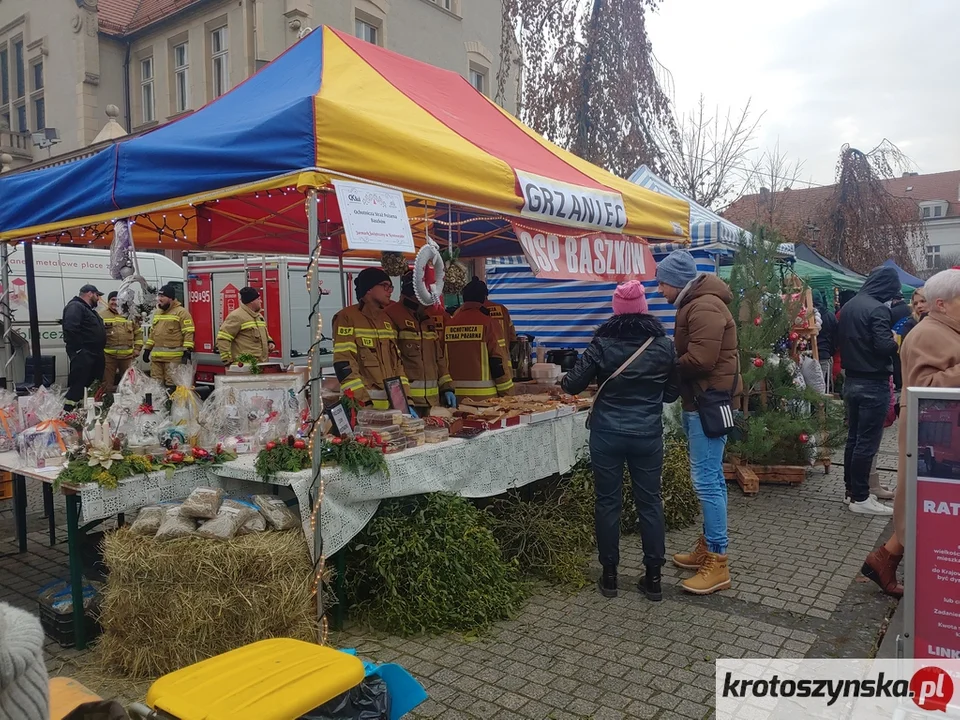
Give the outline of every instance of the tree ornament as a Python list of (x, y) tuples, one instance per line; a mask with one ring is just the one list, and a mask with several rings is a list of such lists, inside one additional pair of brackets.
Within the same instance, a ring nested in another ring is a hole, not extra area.
[(753, 360), (753, 365), (758, 368), (759, 368), (763, 367), (764, 363), (763, 359), (759, 357), (755, 357)]
[(755, 326), (760, 326), (762, 322), (762, 318), (759, 316), (755, 318), (754, 321)]
[(466, 266), (458, 260), (460, 249), (449, 246), (441, 252), (445, 266), (445, 273), (443, 290), (445, 294), (451, 294), (456, 295), (461, 293), (463, 289), (470, 279), (470, 274)]
[(798, 437), (800, 443), (805, 444), (809, 441), (809, 435), (806, 433), (800, 433)]
[(402, 277), (409, 269), (407, 259), (399, 252), (391, 252), (387, 251), (382, 253), (381, 258), (381, 267), (390, 277)]
[(799, 334), (796, 332), (791, 332), (789, 335), (789, 340), (792, 342), (796, 342), (799, 338)]

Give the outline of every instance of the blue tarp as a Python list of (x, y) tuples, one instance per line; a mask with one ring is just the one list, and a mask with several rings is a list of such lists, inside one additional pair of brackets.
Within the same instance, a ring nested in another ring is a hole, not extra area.
[(882, 266), (887, 267), (891, 267), (895, 269), (899, 277), (901, 283), (916, 288), (918, 288), (924, 285), (924, 281), (900, 268), (892, 259), (889, 259), (884, 262)]
[(31, 172), (13, 174), (0, 179), (0, 229), (32, 227), (74, 218), (105, 214), (164, 200), (259, 181), (313, 167), (316, 163), (314, 100), (321, 84), (324, 32), (314, 32), (292, 47), (284, 56), (201, 110), (143, 135), (125, 139), (88, 158)]

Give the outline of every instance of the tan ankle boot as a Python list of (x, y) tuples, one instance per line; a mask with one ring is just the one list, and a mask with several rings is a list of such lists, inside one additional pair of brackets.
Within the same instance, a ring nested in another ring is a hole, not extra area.
[(691, 552), (674, 554), (672, 557), (673, 564), (681, 568), (698, 570), (701, 566), (707, 553), (707, 544), (704, 536), (700, 535), (694, 548)]
[(727, 555), (723, 555), (707, 552), (703, 563), (695, 576), (680, 583), (684, 591), (699, 595), (706, 595), (721, 590), (731, 588), (731, 583), (727, 560)]

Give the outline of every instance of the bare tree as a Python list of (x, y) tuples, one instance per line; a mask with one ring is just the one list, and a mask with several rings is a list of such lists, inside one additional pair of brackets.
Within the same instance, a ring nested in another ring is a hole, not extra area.
[(842, 147), (836, 170), (836, 182), (829, 197), (819, 209), (822, 220), (820, 251), (833, 260), (864, 274), (890, 257), (908, 272), (915, 268), (915, 258), (920, 256), (927, 235), (916, 203), (910, 199), (894, 196), (887, 189), (884, 182), (911, 168), (913, 164), (893, 143), (884, 139), (878, 146), (866, 153), (846, 145)]
[(743, 180), (745, 189), (751, 195), (742, 200), (748, 205), (738, 208), (736, 220), (749, 224), (756, 223), (767, 226), (793, 241), (799, 241), (798, 235), (802, 235), (803, 229), (787, 211), (792, 199), (790, 192), (799, 183), (803, 165), (802, 161), (790, 159), (777, 142), (774, 147), (763, 152), (747, 169)]
[(955, 252), (949, 254), (941, 255), (932, 263), (928, 262), (925, 266), (923, 271), (918, 272), (918, 276), (924, 279), (928, 279), (933, 275), (944, 270), (960, 267), (960, 252)]
[(587, 160), (624, 177), (644, 162), (660, 171), (662, 154), (656, 140), (660, 132), (669, 132), (674, 125), (669, 99), (661, 84), (666, 74), (654, 57), (645, 24), (647, 10), (655, 10), (659, 0), (502, 0), (501, 62), (497, 80), (497, 102), (504, 102), (509, 74), (518, 63), (521, 71), (517, 84), (519, 118), (541, 134)]
[(659, 128), (657, 139), (664, 156), (664, 164), (668, 177), (675, 187), (706, 208), (732, 201), (741, 196), (749, 183), (751, 174), (747, 167), (747, 156), (756, 149), (753, 145), (756, 130), (764, 113), (752, 117), (750, 99), (738, 113), (729, 108), (724, 115), (717, 106), (712, 113), (706, 108), (705, 98), (701, 94), (697, 108), (674, 119), (676, 131), (671, 133), (670, 128)]

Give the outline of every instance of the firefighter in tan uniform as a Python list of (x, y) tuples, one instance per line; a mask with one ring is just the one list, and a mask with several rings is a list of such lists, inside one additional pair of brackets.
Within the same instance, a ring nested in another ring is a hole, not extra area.
[(262, 301), (259, 291), (251, 287), (243, 287), (239, 293), (241, 305), (227, 316), (221, 325), (217, 335), (217, 346), (222, 362), (229, 368), (240, 356), (247, 355), (253, 356), (259, 364), (267, 361), (270, 353), (276, 346), (268, 332), (266, 323), (261, 315)]
[(490, 316), (488, 309), (482, 305), (487, 291), (482, 282), (475, 278), (462, 291), (464, 302), (444, 329), (445, 346), (448, 365), (454, 382), (457, 399), (462, 403), (465, 399), (482, 400), (510, 394), (513, 388), (509, 356), (505, 340), (501, 335), (499, 323)]
[(403, 372), (397, 340), (397, 333), (391, 320), (383, 310), (390, 303), (393, 286), (390, 278), (381, 268), (367, 268), (359, 273), (354, 281), (356, 294), (359, 302), (338, 312), (333, 319), (334, 367), (342, 392), (351, 391), (359, 403), (383, 410), (391, 407), (384, 381), (400, 377), (405, 395), (409, 398), (409, 382)]
[(456, 407), (456, 399), (452, 377), (448, 373), (442, 338), (443, 320), (433, 315), (417, 301), (413, 286), (413, 274), (409, 272), (402, 278), (400, 302), (391, 303), (385, 311), (392, 321), (397, 331), (402, 364), (406, 376), (410, 382), (409, 400), (420, 411), (429, 412), (429, 408), (439, 406)]
[(117, 291), (111, 291), (108, 296), (108, 304), (99, 311), (106, 330), (106, 345), (104, 349), (104, 363), (103, 384), (108, 392), (115, 392), (117, 385), (117, 376), (123, 374), (132, 364), (135, 357), (140, 354), (143, 344), (142, 334), (139, 325), (120, 313), (118, 309)]
[(175, 289), (170, 285), (165, 285), (158, 293), (157, 309), (154, 314), (143, 357), (144, 362), (149, 362), (151, 367), (151, 377), (171, 387), (174, 383), (170, 375), (172, 369), (178, 365), (190, 363), (194, 347), (194, 323), (188, 311), (176, 300)]

